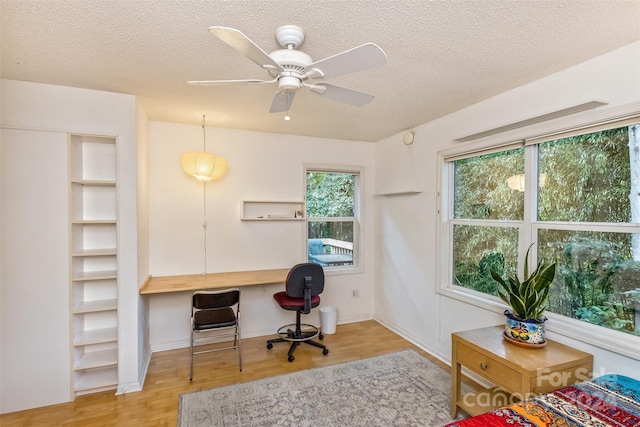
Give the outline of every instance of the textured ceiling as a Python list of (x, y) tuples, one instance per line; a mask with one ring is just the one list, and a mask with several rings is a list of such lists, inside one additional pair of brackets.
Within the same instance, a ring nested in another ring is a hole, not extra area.
[[(197, 0), (1, 0), (1, 77), (11, 79), (134, 94), (151, 120), (199, 124), (204, 113), (210, 126), (374, 142), (640, 39), (640, 0), (556, 0), (552, 1), (484, 0), (471, 1), (313, 0)], [(333, 79), (327, 82), (374, 94), (376, 98), (365, 107), (352, 107), (313, 95), (305, 90), (298, 91), (291, 113), (292, 121), (285, 122), (282, 115), (268, 112), (276, 85), (217, 87), (192, 87), (184, 83), (189, 80), (266, 78), (258, 66), (206, 31), (209, 26), (219, 25), (240, 29), (267, 53), (278, 48), (274, 35), (276, 28), (287, 23), (303, 27), (307, 37), (301, 49), (318, 60), (371, 41), (385, 50), (388, 60), (386, 66)]]

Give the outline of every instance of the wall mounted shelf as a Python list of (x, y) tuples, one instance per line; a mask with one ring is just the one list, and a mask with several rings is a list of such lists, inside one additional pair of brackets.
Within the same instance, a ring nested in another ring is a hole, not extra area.
[(241, 220), (246, 221), (303, 221), (305, 218), (305, 202), (301, 201), (243, 201), (241, 209)]

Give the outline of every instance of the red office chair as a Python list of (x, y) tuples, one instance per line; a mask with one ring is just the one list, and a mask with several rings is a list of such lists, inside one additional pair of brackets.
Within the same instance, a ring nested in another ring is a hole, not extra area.
[(267, 340), (267, 348), (271, 349), (274, 343), (281, 342), (291, 342), (290, 348), (288, 352), (288, 361), (293, 363), (294, 359), (293, 353), (300, 343), (305, 343), (323, 349), (323, 355), (327, 355), (329, 351), (325, 346), (313, 340), (317, 336), (321, 341), (324, 337), (316, 326), (301, 323), (301, 314), (309, 314), (312, 308), (317, 307), (320, 303), (320, 295), (324, 288), (324, 271), (320, 265), (312, 263), (303, 263), (294, 266), (289, 272), (285, 283), (286, 291), (275, 293), (274, 298), (282, 309), (296, 311), (296, 323), (283, 326), (278, 331), (279, 338)]

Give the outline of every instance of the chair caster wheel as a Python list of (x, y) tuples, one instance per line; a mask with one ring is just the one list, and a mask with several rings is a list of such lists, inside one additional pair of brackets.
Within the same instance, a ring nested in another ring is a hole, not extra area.
[(267, 349), (271, 349), (273, 348), (273, 344), (272, 343), (268, 343), (267, 345)]
[(295, 359), (293, 355), (289, 355), (288, 357), (288, 361), (291, 362), (293, 362)]
[(320, 339), (318, 340), (322, 340), (324, 339), (324, 335), (321, 333), (320, 333), (318, 338)]
[(325, 348), (324, 350), (323, 348), (323, 355), (327, 355), (329, 352), (329, 350)]

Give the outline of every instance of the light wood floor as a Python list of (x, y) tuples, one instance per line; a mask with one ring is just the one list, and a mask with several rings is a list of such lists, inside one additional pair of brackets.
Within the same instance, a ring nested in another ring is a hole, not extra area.
[[(287, 360), (288, 343), (277, 344), (269, 351), (266, 347), (266, 337), (243, 339), (243, 372), (238, 372), (237, 351), (229, 350), (195, 355), (194, 380), (189, 382), (189, 348), (153, 353), (143, 391), (115, 396), (112, 391), (80, 396), (74, 402), (0, 415), (0, 427), (35, 426), (41, 427), (52, 426), (175, 426), (177, 421), (179, 395), (185, 393), (317, 367), (354, 360), (411, 348), (428, 357), (430, 356), (412, 344), (374, 321), (366, 321), (338, 326), (336, 334), (326, 335), (323, 341), (331, 352), (326, 356), (322, 356), (322, 350), (308, 345), (300, 345), (295, 353), (296, 360), (290, 364)], [(444, 364), (430, 357), (444, 369), (449, 369)]]

